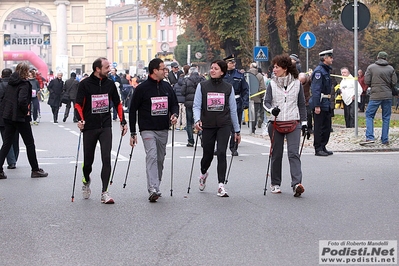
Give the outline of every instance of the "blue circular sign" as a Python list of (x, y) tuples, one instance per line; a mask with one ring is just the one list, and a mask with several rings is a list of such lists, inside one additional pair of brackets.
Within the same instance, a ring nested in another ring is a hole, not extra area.
[(299, 40), (302, 47), (306, 48), (307, 49), (312, 48), (316, 43), (316, 36), (311, 32), (306, 32), (302, 33)]
[(115, 69), (117, 67), (117, 63), (115, 62), (113, 62), (112, 65)]

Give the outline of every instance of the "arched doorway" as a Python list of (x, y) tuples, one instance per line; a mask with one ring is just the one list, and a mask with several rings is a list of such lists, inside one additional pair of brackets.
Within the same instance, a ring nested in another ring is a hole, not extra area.
[[(48, 19), (50, 26), (49, 36), (51, 45), (47, 45), (49, 59), (43, 60), (43, 54), (36, 54), (55, 72), (62, 72), (67, 79), (71, 71), (90, 72), (92, 63), (97, 58), (101, 56), (106, 56), (106, 19), (105, 0), (93, 0), (89, 1), (71, 0), (40, 1), (24, 0), (1, 0), (0, 5), (0, 68), (3, 69), (5, 64), (4, 51), (18, 50), (14, 47), (11, 49), (7, 49), (7, 45), (3, 45), (10, 31), (5, 28), (5, 20), (12, 12), (20, 8), (26, 9), (27, 8), (40, 10)], [(10, 45), (13, 46), (12, 39)]]

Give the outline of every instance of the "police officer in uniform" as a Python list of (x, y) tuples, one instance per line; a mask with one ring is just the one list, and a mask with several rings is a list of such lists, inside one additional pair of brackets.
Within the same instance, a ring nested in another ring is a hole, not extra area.
[[(241, 128), (243, 110), (248, 108), (249, 104), (249, 87), (247, 83), (243, 74), (238, 71), (235, 67), (235, 58), (233, 54), (223, 59), (223, 60), (227, 62), (227, 73), (224, 78), (224, 80), (232, 85), (234, 90), (236, 100), (238, 120)], [(232, 126), (231, 130), (230, 141), (229, 147), (232, 153), (232, 156), (239, 156), (237, 151), (238, 147), (235, 142), (235, 132)]]
[(314, 126), (314, 140), (315, 156), (328, 156), (334, 153), (325, 149), (330, 137), (332, 111), (331, 108), (330, 103), (332, 84), (331, 78), (330, 76), (331, 66), (333, 62), (333, 49), (319, 52), (320, 62), (313, 72), (311, 79), (312, 80), (311, 85), (312, 96), (309, 101), (309, 103), (313, 110)]

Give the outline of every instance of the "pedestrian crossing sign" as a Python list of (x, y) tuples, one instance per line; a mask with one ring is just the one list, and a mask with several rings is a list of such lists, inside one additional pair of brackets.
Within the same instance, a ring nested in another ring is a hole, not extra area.
[(268, 61), (268, 47), (266, 46), (255, 46), (254, 49), (254, 61)]

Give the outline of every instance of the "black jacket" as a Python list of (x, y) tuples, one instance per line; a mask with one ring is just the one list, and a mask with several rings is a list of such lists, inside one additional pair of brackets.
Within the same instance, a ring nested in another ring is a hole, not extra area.
[(64, 90), (69, 96), (70, 100), (75, 100), (76, 98), (78, 88), (79, 84), (79, 83), (75, 78), (71, 78), (66, 81), (65, 80), (64, 86)]
[(205, 81), (205, 78), (201, 76), (197, 72), (193, 72), (185, 81), (183, 85), (181, 90), (181, 94), (185, 96), (185, 106), (192, 109), (194, 100), (195, 93), (197, 86), (200, 82)]
[(2, 118), (10, 120), (14, 122), (29, 122), (30, 118), (29, 111), (29, 107), (31, 102), (32, 96), (32, 87), (29, 81), (21, 78), (17, 72), (14, 72), (11, 76), (7, 86), (6, 86), (0, 109), (0, 113), (2, 113)]
[[(129, 111), (129, 116), (130, 132), (136, 132), (136, 111), (138, 111), (138, 117), (139, 131), (148, 130), (168, 130), (170, 123), (170, 118), (172, 114), (179, 114), (179, 109), (176, 95), (170, 84), (162, 80), (158, 82), (150, 77), (147, 80), (139, 84), (134, 91)], [(163, 105), (166, 100), (167, 102), (167, 108)], [(165, 101), (162, 100), (162, 97), (166, 97)], [(160, 108), (156, 108), (158, 104)]]
[(84, 130), (104, 128), (105, 127), (111, 127), (112, 121), (110, 111), (110, 103), (112, 102), (118, 109), (119, 118), (121, 119), (121, 123), (126, 123), (123, 112), (120, 98), (114, 82), (110, 79), (106, 78), (100, 79), (92, 73), (91, 75), (79, 83), (75, 106), (78, 112), (78, 120), (84, 120), (85, 122)]
[(56, 78), (52, 80), (51, 80), (48, 86), (47, 87), (50, 93), (48, 101), (48, 104), (53, 107), (59, 107), (61, 104), (61, 95), (63, 90), (64, 82), (60, 79)]

